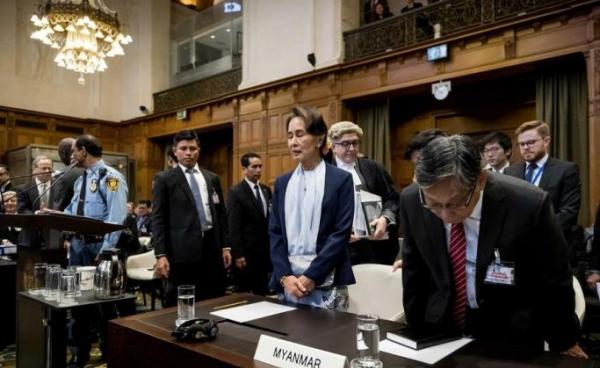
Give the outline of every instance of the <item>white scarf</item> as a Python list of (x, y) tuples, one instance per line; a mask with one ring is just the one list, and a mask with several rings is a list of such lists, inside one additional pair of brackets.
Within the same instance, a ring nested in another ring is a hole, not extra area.
[[(326, 166), (322, 160), (313, 171), (305, 171), (299, 163), (288, 183), (285, 194), (285, 212), (286, 234), (288, 245), (288, 252), (292, 265), (292, 269), (295, 274), (302, 274), (316, 255), (316, 247), (321, 219), (322, 204), (325, 188), (325, 180)], [(291, 258), (298, 255), (307, 256), (304, 262), (299, 262), (296, 269)]]

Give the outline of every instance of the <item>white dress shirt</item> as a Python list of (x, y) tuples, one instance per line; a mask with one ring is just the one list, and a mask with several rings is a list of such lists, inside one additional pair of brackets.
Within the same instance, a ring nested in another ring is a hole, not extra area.
[(360, 237), (368, 237), (369, 233), (368, 230), (368, 226), (362, 206), (359, 189), (363, 184), (355, 168), (355, 163), (348, 164), (344, 162), (336, 157), (336, 161), (337, 167), (351, 173), (353, 180), (355, 195), (355, 203), (353, 225), (353, 232), (355, 236)]
[[(204, 177), (200, 171), (197, 164), (191, 169), (194, 170), (193, 175), (199, 187), (202, 198), (203, 205), (206, 219), (209, 226), (212, 227), (213, 222), (209, 204), (209, 195), (212, 195), (213, 193), (208, 194), (208, 189), (207, 184)], [(191, 189), (190, 175), (185, 171), (189, 169), (181, 164), (178, 164), (184, 174), (189, 186), (190, 184), (190, 191)]]
[(255, 184), (246, 177), (244, 177), (244, 179), (248, 185), (249, 185), (252, 192), (256, 199), (256, 197), (257, 193), (254, 186), (258, 186), (260, 199), (263, 205), (263, 213), (266, 217), (267, 205), (265, 197), (264, 199), (264, 195), (262, 192), (259, 181), (258, 180)]
[(49, 194), (50, 196), (49, 190), (45, 195), (44, 193), (49, 187), (51, 185), (51, 181), (49, 180), (45, 182), (41, 182), (36, 176), (35, 181), (38, 191), (40, 208), (44, 206), (49, 207), (51, 207), (49, 203), (44, 203), (44, 198), (48, 202), (49, 202)]
[(503, 174), (505, 169), (510, 166), (510, 162), (507, 160), (503, 166), (498, 170), (497, 170), (494, 168), (489, 164), (486, 165), (484, 169), (487, 170), (489, 170), (496, 173), (501, 173)]
[[(466, 270), (466, 276), (467, 298), (470, 308), (474, 309), (478, 308), (478, 305), (476, 295), (476, 273), (477, 251), (480, 227), (483, 191), (481, 191), (478, 201), (471, 214), (468, 218), (463, 221), (467, 246), (466, 253), (466, 262), (465, 266)], [(448, 250), (450, 245), (450, 240), (451, 224), (447, 223), (444, 223)]]

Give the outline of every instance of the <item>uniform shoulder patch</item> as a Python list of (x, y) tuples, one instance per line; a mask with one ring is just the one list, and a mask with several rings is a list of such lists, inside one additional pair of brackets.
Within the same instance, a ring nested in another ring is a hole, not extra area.
[(107, 188), (111, 191), (117, 191), (119, 187), (119, 182), (118, 178), (114, 177), (108, 177), (106, 180)]

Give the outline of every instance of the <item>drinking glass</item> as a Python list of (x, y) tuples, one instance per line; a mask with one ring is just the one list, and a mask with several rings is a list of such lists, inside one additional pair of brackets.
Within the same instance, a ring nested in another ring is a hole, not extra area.
[(67, 304), (74, 303), (76, 294), (76, 271), (67, 269), (68, 270), (61, 270), (60, 277), (60, 290), (58, 300), (60, 303)]
[(48, 266), (48, 263), (34, 263), (33, 268), (33, 278), (31, 287), (29, 291), (30, 293), (35, 295), (39, 295), (43, 294), (45, 287), (46, 274)]
[(379, 318), (376, 314), (360, 314), (356, 316), (357, 322), (357, 349), (360, 357), (351, 360), (351, 367), (362, 368), (382, 368), (382, 363), (379, 359), (379, 341), (380, 337)]
[(53, 301), (58, 300), (59, 289), (60, 283), (60, 274), (62, 270), (59, 264), (53, 264), (52, 265), (48, 265), (48, 267), (46, 275), (45, 292), (44, 296), (46, 300)]
[(195, 318), (195, 285), (182, 285), (178, 287), (178, 318), (175, 325), (179, 325), (187, 321)]
[(69, 266), (68, 269), (69, 270), (75, 273), (75, 296), (80, 296), (82, 295), (81, 290), (81, 272), (78, 268), (77, 266)]

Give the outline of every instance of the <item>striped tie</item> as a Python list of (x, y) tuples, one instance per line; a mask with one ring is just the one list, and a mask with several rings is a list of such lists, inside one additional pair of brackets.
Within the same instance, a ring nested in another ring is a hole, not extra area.
[(457, 327), (462, 329), (465, 324), (465, 318), (467, 298), (466, 281), (466, 271), (465, 267), (466, 263), (466, 241), (463, 223), (455, 223), (451, 227), (449, 254), (454, 278), (454, 293), (455, 297), (452, 314), (453, 321)]

